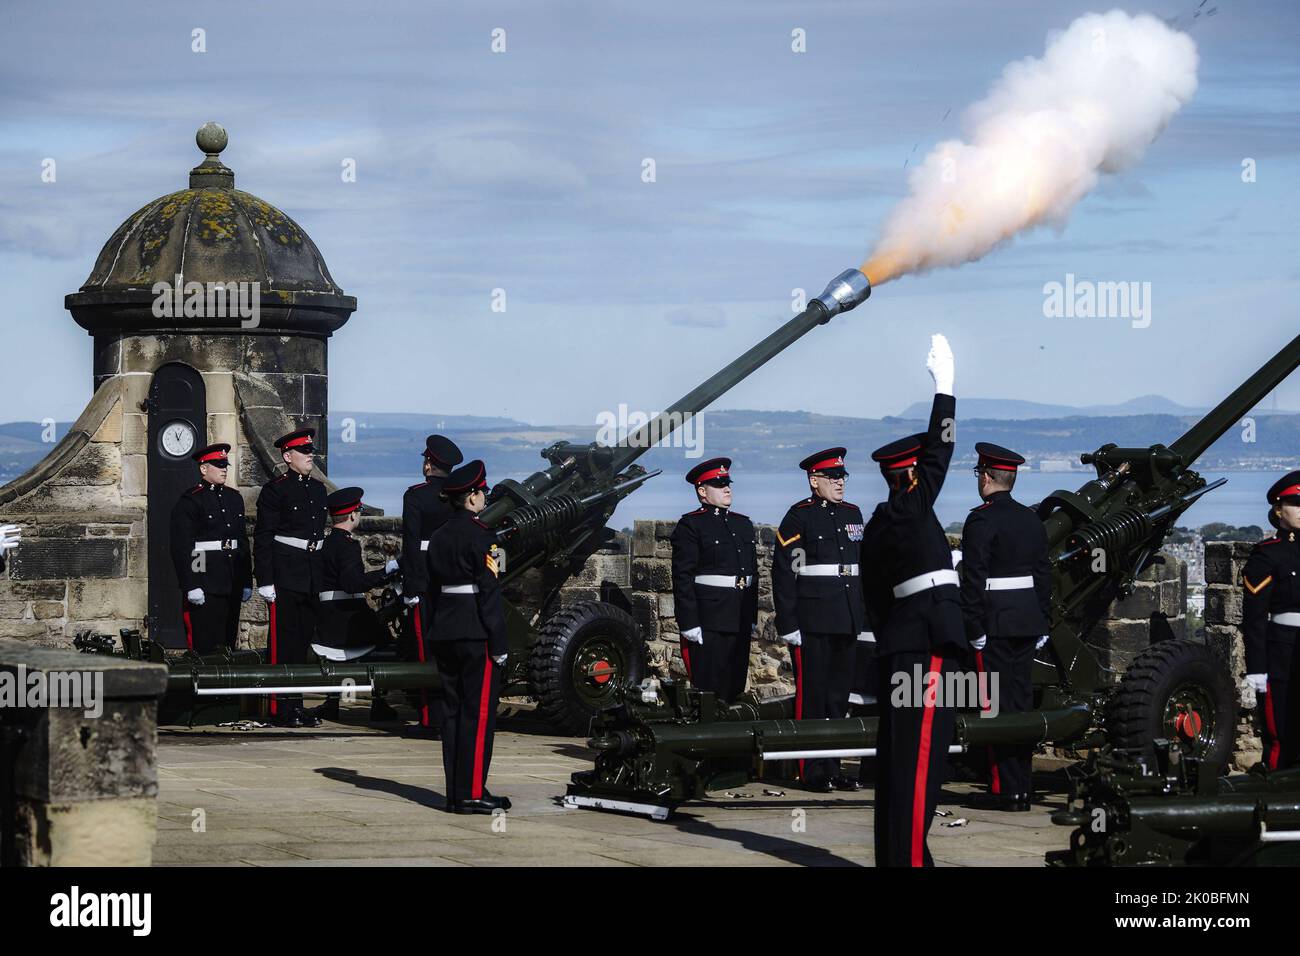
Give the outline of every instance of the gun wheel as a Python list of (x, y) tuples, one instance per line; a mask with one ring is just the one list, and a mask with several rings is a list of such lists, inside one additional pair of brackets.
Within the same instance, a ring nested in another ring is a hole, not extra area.
[(1154, 644), (1142, 651), (1126, 671), (1107, 709), (1107, 735), (1114, 746), (1139, 750), (1149, 759), (1155, 759), (1154, 740), (1163, 738), (1180, 747), (1182, 753), (1225, 768), (1235, 743), (1236, 697), (1232, 679), (1221, 661), (1203, 644), (1174, 639)]
[(592, 716), (611, 702), (614, 689), (628, 680), (639, 681), (644, 676), (645, 664), (644, 642), (632, 617), (621, 609), (603, 602), (587, 602), (565, 607), (550, 618), (540, 630), (529, 659), (528, 680), (531, 692), (538, 698), (538, 715), (559, 730), (577, 735), (587, 732)]

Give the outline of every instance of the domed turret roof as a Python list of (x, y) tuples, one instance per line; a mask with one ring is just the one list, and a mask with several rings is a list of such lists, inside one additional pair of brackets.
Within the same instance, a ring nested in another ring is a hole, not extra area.
[(229, 141), (225, 129), (211, 122), (199, 129), (196, 140), (206, 159), (190, 172), (189, 187), (152, 200), (127, 219), (106, 243), (81, 290), (66, 297), (65, 304), (77, 322), (89, 330), (157, 331), (239, 325), (223, 316), (183, 316), (180, 310), (155, 309), (158, 282), (173, 287), (179, 274), (185, 283), (215, 284), (256, 283), (261, 313), (256, 329), (329, 334), (346, 322), (357, 303), (336, 284), (314, 242), (296, 222), (272, 204), (234, 187), (234, 174), (218, 157)]

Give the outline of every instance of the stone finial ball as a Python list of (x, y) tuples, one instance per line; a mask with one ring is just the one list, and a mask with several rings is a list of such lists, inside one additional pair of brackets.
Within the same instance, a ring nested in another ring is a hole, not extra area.
[(206, 154), (218, 154), (225, 148), (228, 142), (228, 136), (226, 130), (218, 124), (213, 122), (207, 122), (197, 131), (196, 142), (199, 148)]

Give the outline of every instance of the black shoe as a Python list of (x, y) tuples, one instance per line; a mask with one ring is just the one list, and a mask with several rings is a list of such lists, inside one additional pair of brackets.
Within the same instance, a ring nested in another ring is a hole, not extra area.
[(270, 723), (274, 726), (280, 728), (298, 728), (303, 726), (298, 712), (289, 712), (277, 715), (271, 718)]
[(498, 800), (471, 799), (456, 802), (450, 805), (452, 812), (459, 814), (477, 814), (490, 815), (499, 809), (503, 809)]
[(831, 793), (834, 789), (833, 782), (829, 779), (822, 779), (820, 780), (803, 781), (804, 789), (809, 792), (818, 793)]
[(340, 718), (340, 705), (339, 698), (335, 697), (330, 697), (323, 703), (307, 712), (311, 715), (321, 719), (337, 722)]
[(369, 717), (369, 721), (373, 723), (378, 722), (394, 722), (401, 719), (398, 712), (382, 698), (373, 698), (371, 704)]
[(857, 780), (841, 774), (833, 776), (830, 781), (831, 786), (836, 790), (848, 792), (855, 792), (861, 790), (861, 783)]
[(512, 805), (510, 798), (503, 796), (495, 796), (485, 789), (483, 792), (483, 802), (495, 802), (500, 809), (507, 811), (511, 809)]
[(1008, 812), (1022, 812), (1030, 809), (1028, 795), (983, 793), (972, 795), (964, 805), (973, 809)]
[(1029, 812), (1031, 809), (1031, 794), (1016, 794), (1005, 809), (1010, 812)]
[(313, 712), (301, 711), (295, 716), (298, 721), (298, 726), (310, 728), (322, 726), (323, 720)]

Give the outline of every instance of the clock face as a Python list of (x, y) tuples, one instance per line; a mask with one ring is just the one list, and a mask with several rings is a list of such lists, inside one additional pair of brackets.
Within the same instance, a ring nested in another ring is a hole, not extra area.
[(163, 427), (159, 439), (162, 450), (168, 455), (175, 458), (187, 457), (193, 450), (195, 446), (195, 433), (193, 427), (186, 421), (173, 421)]

